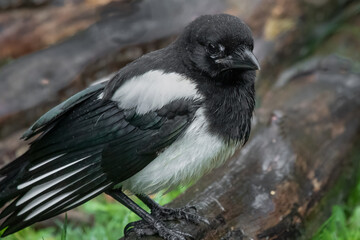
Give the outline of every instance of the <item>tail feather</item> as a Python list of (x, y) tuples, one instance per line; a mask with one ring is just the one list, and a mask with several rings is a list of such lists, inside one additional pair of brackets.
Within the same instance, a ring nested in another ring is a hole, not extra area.
[[(28, 166), (28, 170), (24, 174), (24, 179), (33, 179), (41, 176), (45, 173), (55, 170), (61, 171), (63, 173), (62, 169), (71, 169), (71, 164), (75, 165), (77, 160), (81, 160), (80, 162), (86, 162), (82, 160), (87, 160), (86, 157), (92, 157), (100, 153), (100, 148), (98, 146), (97, 148), (87, 149), (87, 151), (70, 152), (72, 153), (61, 151), (63, 152), (58, 152), (38, 157), (31, 162)], [(61, 175), (58, 172), (57, 175)]]
[(0, 213), (0, 219), (5, 217), (17, 210), (21, 209), (24, 211), (29, 208), (34, 208), (46, 201), (57, 196), (63, 191), (70, 187), (74, 184), (83, 184), (87, 181), (90, 181), (98, 173), (96, 173), (99, 169), (99, 164), (90, 164), (86, 167), (82, 167), (77, 170), (75, 170), (73, 175), (67, 177), (64, 175), (61, 176), (59, 181), (56, 181), (56, 178), (32, 188), (20, 195), (18, 195), (18, 198), (12, 202), (9, 206)]
[[(75, 207), (92, 198), (93, 198), (103, 192), (101, 191), (109, 186), (113, 183), (107, 181), (104, 176), (98, 178), (91, 176), (94, 181), (89, 181), (83, 186), (76, 190), (69, 193), (65, 193), (59, 194), (55, 197), (40, 206), (25, 214), (19, 214), (19, 209), (11, 214), (0, 227), (0, 229), (6, 229), (3, 233), (2, 237), (9, 235), (35, 223), (52, 217), (64, 212)], [(57, 201), (61, 201), (60, 204), (56, 205)], [(90, 194), (94, 192), (96, 194)]]
[(65, 211), (71, 209), (103, 192), (102, 190), (107, 188), (112, 184), (101, 170), (101, 153), (95, 149), (90, 155), (86, 153), (77, 153), (65, 154), (52, 162), (36, 168), (33, 173), (28, 171), (35, 165), (27, 164), (26, 174), (22, 169), (16, 170), (16, 168), (10, 167), (11, 172), (6, 174), (6, 178), (0, 183), (5, 183), (6, 186), (1, 193), (0, 198), (0, 203), (3, 205), (8, 202), (12, 201), (0, 214), (0, 219), (6, 218), (4, 222), (0, 225), (0, 230), (6, 229), (3, 233), (2, 237), (6, 236), (39, 221), (49, 218)]

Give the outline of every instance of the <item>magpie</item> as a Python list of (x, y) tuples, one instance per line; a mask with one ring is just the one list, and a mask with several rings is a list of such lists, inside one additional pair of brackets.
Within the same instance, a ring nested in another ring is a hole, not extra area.
[[(194, 181), (213, 168), (220, 165), (248, 140), (251, 127), (251, 120), (255, 103), (255, 71), (261, 67), (253, 53), (254, 42), (249, 27), (237, 17), (225, 14), (201, 16), (190, 23), (173, 43), (162, 49), (146, 54), (122, 68), (111, 80), (93, 85), (71, 97), (39, 118), (21, 137), (26, 140), (32, 139), (29, 150), (0, 170), (0, 207), (6, 206), (0, 214), (2, 237), (7, 236), (36, 222), (44, 220), (74, 208), (104, 192), (140, 216), (142, 220), (128, 224), (125, 228), (125, 234), (133, 232), (141, 236), (157, 234), (164, 239), (187, 239), (189, 234), (165, 226), (164, 221), (184, 219), (194, 223), (208, 221), (189, 208), (173, 209), (160, 206), (147, 195)], [(151, 214), (142, 209), (129, 198), (128, 194), (134, 194), (150, 208)]]

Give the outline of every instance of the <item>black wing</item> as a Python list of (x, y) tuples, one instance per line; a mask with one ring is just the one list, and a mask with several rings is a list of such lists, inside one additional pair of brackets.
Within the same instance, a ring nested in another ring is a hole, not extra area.
[(101, 88), (95, 90), (76, 101), (70, 104), (68, 108), (57, 111), (55, 117), (48, 117), (26, 133), (25, 137), (30, 137), (39, 132), (43, 133), (31, 145), (27, 153), (17, 159), (12, 163), (0, 170), (0, 175), (5, 177), (0, 183), (0, 207), (11, 200), (15, 199), (0, 215), (0, 219), (7, 217), (0, 229), (7, 228), (2, 236), (13, 233), (34, 223), (51, 217), (76, 207), (135, 174), (156, 158), (157, 153), (173, 142), (181, 135), (192, 120), (195, 112), (200, 103), (188, 100), (175, 101), (154, 112), (138, 115), (134, 109), (123, 110), (118, 107), (117, 103), (109, 100), (98, 99)]

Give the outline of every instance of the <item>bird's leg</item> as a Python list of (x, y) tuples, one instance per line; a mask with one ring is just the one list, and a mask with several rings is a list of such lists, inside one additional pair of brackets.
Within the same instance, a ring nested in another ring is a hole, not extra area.
[(190, 234), (186, 233), (180, 231), (167, 228), (162, 221), (151, 215), (140, 207), (127, 196), (123, 193), (121, 189), (113, 189), (105, 192), (118, 201), (139, 216), (142, 220), (130, 223), (125, 227), (124, 232), (125, 236), (128, 236), (130, 232), (134, 232), (137, 236), (148, 236), (157, 234), (164, 239), (169, 240), (186, 240), (186, 237), (193, 238)]
[(208, 220), (198, 215), (197, 212), (196, 208), (193, 206), (181, 208), (176, 209), (163, 207), (161, 206), (149, 197), (146, 195), (140, 194), (135, 195), (151, 209), (151, 215), (155, 216), (156, 218), (164, 221), (175, 220), (184, 220), (188, 221), (192, 223), (198, 224), (202, 222), (208, 224), (210, 224)]

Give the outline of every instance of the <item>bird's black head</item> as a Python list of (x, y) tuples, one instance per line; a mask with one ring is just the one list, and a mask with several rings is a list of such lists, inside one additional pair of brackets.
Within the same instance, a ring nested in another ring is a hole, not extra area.
[(231, 71), (242, 72), (254, 71), (260, 68), (258, 61), (252, 52), (253, 48), (253, 40), (251, 32), (248, 26), (241, 20), (237, 17), (225, 14), (219, 14), (217, 15), (206, 15), (198, 18), (189, 24), (179, 39), (178, 44), (183, 48), (187, 58), (190, 59), (191, 65), (202, 73), (214, 78)]

